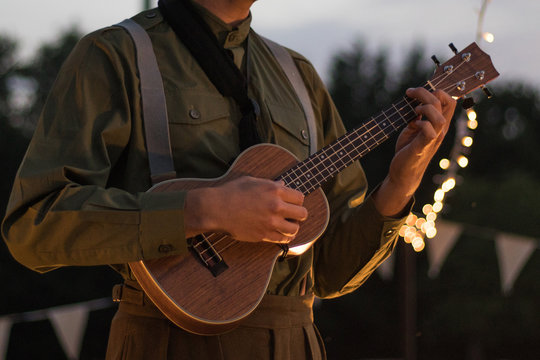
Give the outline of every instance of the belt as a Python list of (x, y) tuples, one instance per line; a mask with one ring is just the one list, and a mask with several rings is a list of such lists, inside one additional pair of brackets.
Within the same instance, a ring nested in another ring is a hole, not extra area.
[[(312, 293), (299, 296), (289, 296), (265, 295), (256, 309), (241, 322), (241, 326), (271, 328), (284, 328), (308, 325), (313, 322), (313, 315), (312, 308), (314, 297)], [(119, 303), (119, 310), (138, 316), (143, 316), (167, 319), (144, 292), (136, 281), (126, 280), (124, 284), (118, 284), (113, 287), (113, 301)]]
[(136, 281), (129, 280), (125, 280), (124, 284), (118, 284), (112, 287), (112, 297), (113, 301), (119, 303), (119, 310), (137, 316), (143, 316), (167, 319), (144, 292)]

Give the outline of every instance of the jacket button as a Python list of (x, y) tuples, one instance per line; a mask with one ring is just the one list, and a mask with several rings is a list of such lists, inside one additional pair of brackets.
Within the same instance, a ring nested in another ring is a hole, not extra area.
[(191, 109), (190, 111), (189, 109), (189, 116), (193, 119), (199, 119), (201, 115), (199, 111), (195, 109)]
[(173, 249), (172, 245), (166, 244), (159, 246), (158, 251), (161, 253), (167, 253), (173, 250)]
[(391, 229), (392, 230), (388, 230), (383, 234), (387, 237), (388, 237), (392, 236), (395, 232), (395, 230)]
[(301, 131), (301, 134), (302, 138), (306, 140), (307, 138), (308, 140), (309, 135), (307, 131), (305, 129)]

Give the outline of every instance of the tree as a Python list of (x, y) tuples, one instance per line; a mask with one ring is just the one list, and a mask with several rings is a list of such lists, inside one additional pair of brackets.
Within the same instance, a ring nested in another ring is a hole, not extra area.
[[(0, 218), (4, 218), (4, 213), (14, 177), (49, 91), (62, 64), (80, 37), (79, 32), (73, 29), (61, 35), (57, 41), (42, 46), (32, 61), (19, 66), (15, 61), (16, 42), (0, 35), (0, 156), (3, 172), (0, 182)], [(78, 267), (62, 268), (46, 275), (37, 274), (25, 268), (12, 259), (3, 241), (0, 247), (0, 280), (6, 295), (0, 298), (0, 315), (22, 312), (110, 296), (112, 284), (120, 282), (120, 277), (113, 271), (105, 267), (84, 268)], [(31, 358), (36, 359), (61, 359), (65, 356), (48, 320), (28, 323), (17, 323), (13, 325), (7, 359)], [(107, 330), (114, 312), (114, 308), (94, 312), (90, 317), (80, 359), (87, 359), (103, 357), (107, 340)]]
[[(470, 225), (474, 231), (463, 234), (437, 279), (427, 279), (427, 261), (425, 252), (417, 254), (418, 312), (418, 359), (466, 359), (483, 360), (497, 358), (520, 359), (537, 359), (540, 355), (540, 347), (536, 341), (540, 336), (540, 309), (532, 305), (540, 300), (540, 288), (536, 279), (539, 267), (538, 256), (533, 256), (517, 282), (512, 296), (501, 295), (493, 236), (498, 230), (539, 238), (540, 198), (540, 145), (536, 138), (540, 131), (540, 97), (537, 90), (523, 84), (494, 82), (492, 89), (496, 96), (488, 100), (476, 96), (479, 126), (474, 135), (474, 144), (469, 155), (469, 166), (459, 172), (458, 185), (448, 196), (442, 218)], [(400, 339), (399, 284), (398, 273), (393, 281), (385, 282), (375, 275), (354, 293), (338, 299), (323, 302), (315, 312), (328, 348), (330, 359), (401, 357)], [(428, 77), (430, 62), (419, 47), (411, 52), (403, 67), (391, 72), (383, 50), (370, 54), (360, 42), (348, 50), (340, 52), (333, 61), (330, 91), (348, 129), (354, 128), (401, 96), (406, 87), (422, 84)], [(371, 185), (377, 184), (385, 175), (394, 150), (395, 139), (388, 141), (361, 160)], [(423, 183), (416, 195), (415, 211), (419, 211), (423, 204), (433, 201), (434, 177), (442, 172), (437, 163), (437, 157), (446, 157), (454, 141), (455, 129), (452, 125), (448, 136), (428, 170)], [(455, 116), (462, 116), (459, 107)]]
[(16, 48), (16, 43), (12, 40), (6, 37), (0, 36), (0, 162), (2, 166), (4, 176), (0, 177), (0, 215), (3, 215), (11, 188), (12, 181), (26, 147), (27, 139), (23, 137), (20, 131), (11, 126), (10, 120), (14, 113), (11, 105), (12, 93), (10, 86), (10, 81), (12, 81), (16, 72), (16, 66), (14, 57)]
[[(408, 87), (419, 86), (427, 81), (430, 69), (422, 59), (423, 49), (419, 46), (412, 49), (403, 63), (403, 68), (392, 70), (388, 62), (388, 52), (383, 49), (372, 55), (367, 52), (364, 44), (359, 41), (354, 44), (351, 49), (339, 52), (333, 59), (332, 63), (329, 89), (345, 125), (348, 130), (352, 130), (371, 117), (400, 99)], [(395, 141), (390, 140), (380, 146), (361, 160), (363, 165), (367, 171), (368, 182), (373, 185), (379, 183), (387, 173), (390, 160), (393, 156)]]
[(30, 87), (31, 94), (29, 103), (22, 110), (25, 121), (26, 128), (32, 131), (39, 117), (48, 95), (62, 64), (78, 41), (82, 35), (77, 28), (72, 28), (65, 32), (55, 41), (51, 43), (47, 43), (40, 47), (34, 59), (27, 64), (22, 66), (17, 69), (17, 77), (24, 82), (24, 86)]
[(538, 90), (524, 84), (515, 83), (499, 84), (495, 83), (493, 90), (495, 95), (492, 99), (481, 101), (475, 108), (478, 115), (479, 126), (475, 132), (473, 148), (469, 157), (471, 165), (462, 171), (462, 184), (456, 188), (456, 192), (448, 199), (452, 211), (447, 215), (456, 220), (491, 227), (495, 224), (501, 230), (540, 238), (540, 230), (537, 219), (540, 218), (540, 211), (537, 205), (540, 201), (540, 145), (536, 135), (540, 133), (540, 95)]

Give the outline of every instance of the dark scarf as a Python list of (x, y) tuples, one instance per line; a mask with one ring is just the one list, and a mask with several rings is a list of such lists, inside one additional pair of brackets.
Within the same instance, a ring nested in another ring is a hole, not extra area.
[(261, 142), (256, 127), (258, 105), (248, 97), (247, 86), (247, 79), (234, 63), (233, 59), (220, 44), (210, 28), (197, 12), (190, 0), (159, 0), (158, 6), (164, 18), (169, 24), (178, 37), (187, 48), (220, 93), (226, 97), (232, 97), (238, 105), (242, 114), (239, 126), (240, 149), (244, 150), (248, 147)]

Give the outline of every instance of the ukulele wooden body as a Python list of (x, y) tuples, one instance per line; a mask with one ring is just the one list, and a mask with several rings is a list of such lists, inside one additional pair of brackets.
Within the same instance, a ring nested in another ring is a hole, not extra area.
[[(227, 268), (216, 276), (210, 271), (196, 254), (189, 252), (183, 255), (133, 262), (129, 265), (142, 288), (155, 304), (170, 320), (183, 329), (194, 333), (208, 335), (221, 333), (232, 329), (256, 308), (266, 291), (275, 262), (284, 250), (277, 244), (265, 242), (256, 243), (235, 241), (229, 237), (225, 242), (233, 244), (220, 254)], [(225, 175), (216, 179), (179, 179), (169, 180), (158, 184), (149, 190), (153, 192), (165, 192), (215, 186), (242, 176), (250, 176), (270, 179), (274, 179), (298, 162), (294, 155), (279, 146), (268, 144), (260, 144), (252, 147), (243, 152)], [(290, 244), (289, 254), (297, 255), (308, 249), (324, 231), (328, 223), (329, 214), (328, 204), (323, 191), (319, 188), (305, 197), (304, 205), (308, 210), (308, 219), (302, 223), (298, 234)], [(226, 235), (222, 234), (218, 239), (222, 240)], [(223, 211), (234, 211), (234, 209), (223, 209)], [(218, 243), (215, 248), (220, 249)]]

